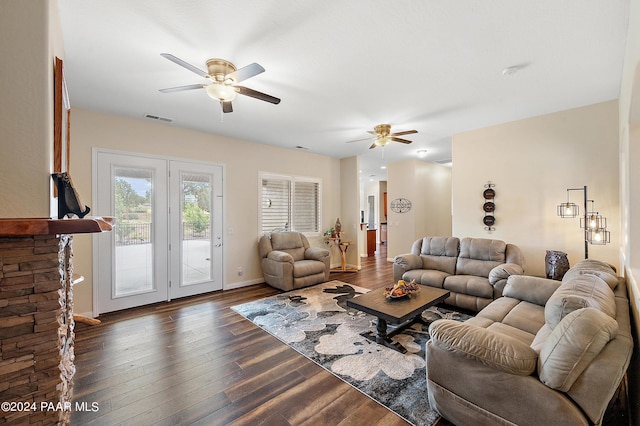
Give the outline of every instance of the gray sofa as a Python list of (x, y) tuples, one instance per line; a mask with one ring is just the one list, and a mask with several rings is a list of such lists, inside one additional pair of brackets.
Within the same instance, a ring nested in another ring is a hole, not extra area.
[(274, 232), (269, 235), (264, 235), (259, 239), (258, 247), (265, 283), (284, 291), (288, 291), (329, 281), (330, 273), (330, 253), (328, 249), (317, 247), (311, 247), (308, 240), (304, 234), (296, 232)]
[(524, 273), (524, 257), (520, 249), (515, 245), (492, 239), (445, 237), (425, 237), (414, 241), (410, 253), (395, 256), (393, 267), (394, 283), (401, 279), (409, 282), (413, 280), (420, 284), (450, 290), (450, 295), (444, 303), (477, 312), (500, 296), (509, 276)]
[(562, 282), (527, 276), (510, 276), (501, 296), (471, 319), (463, 323), (451, 320), (437, 320), (428, 327), (431, 338), (426, 347), (428, 392), (430, 405), (444, 417), (455, 424), (494, 425), (600, 425), (608, 404), (622, 380), (628, 366), (633, 349), (626, 284), (606, 263), (584, 259), (567, 272)]

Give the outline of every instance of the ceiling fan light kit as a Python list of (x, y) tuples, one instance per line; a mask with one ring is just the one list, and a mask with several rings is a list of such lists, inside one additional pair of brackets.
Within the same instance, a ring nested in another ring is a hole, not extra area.
[(389, 142), (393, 141), (408, 144), (412, 143), (412, 141), (404, 139), (397, 137), (403, 135), (418, 133), (416, 130), (410, 130), (398, 132), (391, 133), (391, 124), (380, 124), (375, 126), (373, 131), (369, 131), (367, 132), (375, 136), (372, 138), (368, 138), (355, 140), (347, 142), (348, 143), (361, 141), (374, 139), (374, 141), (370, 147), (372, 149), (378, 146), (385, 147)]
[(208, 96), (220, 102), (223, 113), (229, 113), (233, 111), (231, 101), (234, 100), (238, 93), (245, 96), (251, 97), (274, 104), (279, 104), (281, 100), (272, 96), (249, 88), (235, 85), (240, 82), (257, 75), (266, 70), (256, 62), (242, 68), (238, 69), (230, 62), (223, 59), (213, 58), (206, 61), (207, 72), (182, 60), (171, 54), (166, 53), (162, 53), (161, 56), (211, 81), (211, 84), (196, 84), (159, 90), (164, 93), (169, 93), (204, 88)]

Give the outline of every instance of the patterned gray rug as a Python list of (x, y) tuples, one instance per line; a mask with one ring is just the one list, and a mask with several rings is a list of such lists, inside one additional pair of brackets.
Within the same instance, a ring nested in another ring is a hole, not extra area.
[[(415, 425), (431, 425), (439, 416), (430, 408), (427, 398), (424, 345), (429, 339), (428, 326), (417, 323), (393, 338), (409, 350), (405, 355), (362, 337), (359, 333), (370, 330), (375, 331), (376, 317), (346, 307), (346, 300), (370, 290), (336, 281), (331, 281), (323, 284), (274, 296), (232, 307), (237, 312), (338, 377)], [(464, 321), (471, 316), (439, 307), (431, 307), (421, 315), (429, 323), (441, 318), (448, 318)]]

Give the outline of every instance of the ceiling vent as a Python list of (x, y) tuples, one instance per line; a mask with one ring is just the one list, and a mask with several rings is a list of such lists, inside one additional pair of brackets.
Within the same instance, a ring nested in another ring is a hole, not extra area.
[(442, 160), (437, 160), (436, 163), (441, 164), (447, 164), (452, 163), (452, 160), (450, 159), (446, 159)]
[(150, 120), (155, 120), (169, 123), (173, 122), (173, 119), (168, 118), (155, 115), (151, 114), (145, 114), (145, 118), (152, 119)]

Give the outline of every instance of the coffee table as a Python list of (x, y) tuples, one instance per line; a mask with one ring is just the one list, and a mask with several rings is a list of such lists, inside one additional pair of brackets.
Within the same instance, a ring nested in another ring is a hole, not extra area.
[[(387, 299), (384, 294), (384, 287), (347, 300), (347, 306), (368, 313), (377, 317), (376, 334), (370, 331), (361, 333), (364, 337), (390, 348), (406, 353), (406, 349), (400, 344), (391, 340), (392, 337), (416, 322), (424, 322), (420, 314), (429, 307), (445, 300), (451, 294), (447, 290), (420, 285), (420, 290), (409, 296), (396, 299)], [(399, 325), (391, 331), (387, 331), (388, 323)]]

